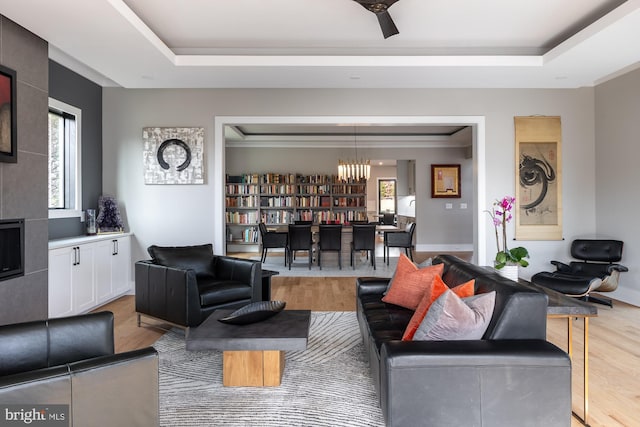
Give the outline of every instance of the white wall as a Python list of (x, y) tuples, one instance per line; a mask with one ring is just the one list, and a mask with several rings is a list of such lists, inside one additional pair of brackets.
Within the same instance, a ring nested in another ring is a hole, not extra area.
[(614, 293), (614, 297), (640, 306), (640, 267), (636, 262), (640, 256), (640, 228), (638, 224), (638, 212), (640, 208), (637, 185), (640, 180), (640, 169), (638, 165), (640, 154), (638, 123), (640, 116), (640, 69), (600, 85), (595, 89), (596, 145), (596, 207), (597, 219), (596, 236), (603, 238), (611, 238), (624, 241), (622, 264), (629, 267), (629, 272), (622, 274), (618, 290)]
[[(515, 158), (513, 117), (539, 114), (561, 116), (563, 133), (564, 241), (550, 242), (518, 242), (531, 251), (531, 266), (521, 273), (525, 277), (550, 268), (548, 260), (566, 256), (569, 242), (575, 237), (595, 231), (594, 122), (594, 90), (590, 88), (571, 90), (374, 90), (280, 90), (258, 89), (197, 90), (193, 89), (158, 90), (105, 88), (103, 96), (103, 191), (116, 196), (126, 212), (129, 225), (137, 240), (133, 253), (134, 259), (146, 258), (145, 248), (151, 244), (192, 244), (212, 241), (214, 230), (212, 222), (214, 193), (221, 190), (212, 187), (214, 134), (213, 130), (214, 116), (484, 116), (486, 132), (486, 200), (479, 201), (487, 209), (495, 199), (515, 192)], [(150, 186), (143, 183), (142, 160), (142, 129), (146, 126), (205, 126), (207, 184), (198, 186)], [(427, 162), (416, 166), (416, 183), (429, 184)], [(489, 219), (480, 218), (480, 225), (485, 227), (488, 237), (493, 231)], [(484, 243), (490, 258), (495, 251), (493, 240)], [(473, 190), (463, 188), (463, 197)], [(442, 228), (446, 232), (455, 233), (455, 229)], [(417, 213), (426, 207), (416, 206)]]

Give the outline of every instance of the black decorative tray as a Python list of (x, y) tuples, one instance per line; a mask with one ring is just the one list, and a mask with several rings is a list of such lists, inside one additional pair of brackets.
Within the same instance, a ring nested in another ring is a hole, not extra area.
[(218, 319), (220, 322), (237, 325), (243, 325), (257, 322), (265, 320), (275, 315), (284, 309), (287, 303), (283, 301), (260, 301), (245, 306), (229, 314), (228, 316)]

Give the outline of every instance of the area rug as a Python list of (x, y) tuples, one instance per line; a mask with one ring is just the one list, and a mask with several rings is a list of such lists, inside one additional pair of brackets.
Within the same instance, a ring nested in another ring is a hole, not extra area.
[(160, 365), (160, 425), (165, 426), (275, 426), (279, 427), (300, 426), (354, 427), (373, 426), (384, 426), (383, 416), (379, 407), (358, 327), (355, 312), (312, 312), (309, 339), (306, 351), (287, 352), (285, 370), (280, 387), (222, 387), (222, 353), (217, 351), (189, 352), (185, 350), (184, 332), (176, 328), (163, 336), (153, 345), (159, 351)]
[[(382, 257), (376, 257), (376, 267), (375, 271), (366, 257), (359, 254), (355, 257), (356, 268), (354, 269), (349, 265), (349, 261), (343, 263), (342, 270), (339, 269), (335, 254), (329, 253), (323, 256), (323, 269), (320, 270), (316, 262), (312, 263), (311, 270), (308, 267), (308, 258), (305, 256), (299, 256), (294, 262), (291, 269), (284, 266), (284, 258), (282, 254), (275, 256), (268, 256), (262, 265), (262, 269), (278, 271), (280, 276), (287, 277), (382, 277), (390, 278), (394, 273), (397, 265), (398, 257), (390, 257), (389, 266), (387, 266)], [(260, 260), (260, 255), (250, 258), (256, 260)]]

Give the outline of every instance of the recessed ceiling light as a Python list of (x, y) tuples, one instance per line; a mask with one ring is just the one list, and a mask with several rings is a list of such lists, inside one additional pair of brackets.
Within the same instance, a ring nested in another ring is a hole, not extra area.
[(351, 75), (349, 78), (352, 80), (359, 80), (361, 77), (358, 75)]

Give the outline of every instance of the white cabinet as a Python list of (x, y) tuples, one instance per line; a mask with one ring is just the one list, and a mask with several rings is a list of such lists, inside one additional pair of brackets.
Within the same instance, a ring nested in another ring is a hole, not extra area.
[(75, 266), (75, 261), (76, 247), (67, 247), (49, 251), (49, 281), (48, 304), (50, 317), (66, 316), (74, 314), (72, 302), (72, 283), (73, 269)]
[(95, 272), (95, 247), (92, 245), (80, 245), (75, 248), (75, 265), (72, 265), (72, 276), (71, 280), (72, 286), (72, 306), (75, 313), (79, 313), (88, 311), (96, 306), (96, 292), (94, 284)]
[(130, 291), (131, 287), (131, 240), (130, 235), (107, 236), (85, 237), (59, 240), (50, 242), (49, 259), (49, 317), (56, 317), (66, 316), (86, 312), (99, 306)]
[(113, 243), (109, 240), (95, 242), (96, 258), (102, 262), (96, 262), (95, 280), (95, 284), (97, 296), (97, 304), (101, 304), (111, 299), (113, 294), (111, 263), (102, 261), (110, 259), (112, 253)]
[(114, 247), (111, 258), (111, 272), (113, 293), (117, 295), (121, 295), (130, 291), (131, 287), (131, 240), (129, 236), (118, 239), (111, 240)]
[(49, 313), (50, 317), (55, 313), (56, 317), (71, 315), (89, 310), (96, 305), (96, 292), (94, 286), (94, 248), (87, 245), (77, 245), (70, 247), (65, 247), (49, 251)]

